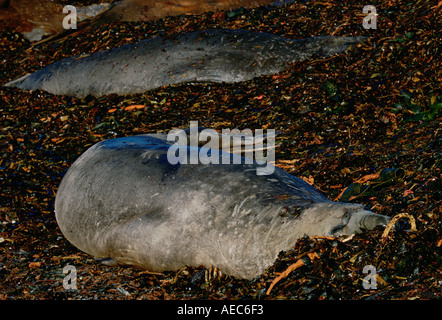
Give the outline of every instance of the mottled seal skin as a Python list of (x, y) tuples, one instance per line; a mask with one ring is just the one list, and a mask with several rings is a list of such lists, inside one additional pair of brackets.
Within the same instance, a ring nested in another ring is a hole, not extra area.
[(236, 82), (248, 80), (261, 75), (275, 74), (283, 70), (290, 63), (307, 59), (313, 56), (324, 57), (345, 51), (349, 45), (361, 42), (365, 37), (334, 37), (328, 36), (297, 40), (286, 39), (272, 34), (240, 30), (216, 29), (185, 34), (173, 39), (154, 38), (85, 56), (71, 57), (52, 64), (36, 72), (8, 83), (4, 86), (20, 88), (24, 90), (32, 90), (41, 89), (53, 94), (74, 96), (82, 98), (88, 95), (97, 97), (112, 94), (122, 95), (140, 93), (162, 86), (188, 82)]
[(270, 175), (256, 175), (257, 164), (207, 164), (169, 165), (166, 154), (170, 144), (154, 135), (139, 135), (103, 141), (89, 148), (70, 168), (63, 179), (57, 193), (55, 204), (56, 219), (62, 232), (73, 245), (99, 259), (109, 258), (119, 263), (140, 266), (151, 271), (176, 270), (184, 266), (216, 266), (224, 273), (240, 278), (252, 279), (263, 273), (276, 259), (280, 251), (290, 249), (303, 235), (347, 235), (386, 225), (390, 218), (369, 211), (359, 204), (332, 202), (305, 182), (278, 168)]

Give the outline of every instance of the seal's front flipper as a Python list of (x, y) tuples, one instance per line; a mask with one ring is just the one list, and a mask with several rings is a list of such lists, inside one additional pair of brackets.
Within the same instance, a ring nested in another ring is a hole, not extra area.
[(103, 264), (109, 266), (114, 266), (118, 264), (118, 263), (115, 259), (111, 258), (95, 258), (95, 261)]

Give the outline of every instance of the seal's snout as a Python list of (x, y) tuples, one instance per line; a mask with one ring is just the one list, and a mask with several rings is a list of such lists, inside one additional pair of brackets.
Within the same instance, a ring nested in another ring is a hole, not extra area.
[(334, 54), (339, 54), (356, 45), (364, 42), (368, 38), (363, 36), (349, 37), (320, 36), (319, 37), (311, 38), (306, 41), (311, 41), (310, 45), (314, 48), (314, 53), (321, 57), (326, 57), (330, 56)]
[(378, 227), (385, 228), (391, 219), (390, 217), (374, 213), (361, 205), (355, 204), (346, 204), (341, 210), (343, 210), (340, 223), (331, 230), (330, 234), (335, 235), (349, 235), (363, 232), (365, 230), (372, 230)]
[(371, 213), (373, 212), (368, 211), (369, 213), (363, 215), (360, 222), (361, 228), (368, 230), (372, 230), (376, 228), (377, 227), (381, 227), (385, 228), (388, 224), (391, 219), (390, 217), (382, 215)]
[(350, 234), (355, 233), (359, 233), (365, 230), (372, 230), (378, 227), (386, 227), (388, 223), (391, 219), (390, 217), (374, 213), (362, 207), (363, 208), (356, 208), (347, 213), (346, 216), (347, 223), (344, 228), (345, 233)]

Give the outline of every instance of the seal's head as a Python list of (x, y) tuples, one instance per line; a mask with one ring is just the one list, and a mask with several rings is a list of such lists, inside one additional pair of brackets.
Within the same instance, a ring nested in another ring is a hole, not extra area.
[(361, 205), (357, 205), (353, 208), (348, 208), (343, 210), (345, 211), (342, 221), (343, 225), (342, 229), (333, 230), (336, 235), (342, 234), (344, 235), (348, 234), (359, 233), (365, 230), (372, 230), (378, 227), (385, 228), (391, 219), (390, 217), (373, 213)]
[(310, 220), (308, 224), (304, 224), (306, 234), (311, 235), (321, 235), (336, 236), (349, 235), (359, 233), (365, 230), (371, 230), (377, 227), (385, 227), (391, 219), (390, 217), (373, 213), (361, 204), (357, 204), (337, 202), (325, 202), (323, 203), (317, 203), (307, 209), (301, 218)]

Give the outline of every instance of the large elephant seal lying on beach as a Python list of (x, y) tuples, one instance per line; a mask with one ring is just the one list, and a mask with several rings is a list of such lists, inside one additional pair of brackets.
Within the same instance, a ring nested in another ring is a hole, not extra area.
[(97, 97), (112, 94), (120, 95), (142, 93), (148, 90), (167, 85), (189, 82), (238, 82), (252, 79), (258, 76), (279, 73), (291, 63), (314, 57), (327, 57), (344, 51), (351, 45), (361, 42), (365, 37), (336, 37), (328, 36), (297, 40), (288, 39), (266, 33), (238, 30), (215, 29), (188, 33), (172, 39), (155, 38), (84, 56), (76, 56), (56, 62), (38, 71), (7, 83), (5, 86), (20, 88), (24, 90), (32, 90), (41, 89), (53, 94), (68, 95), (82, 98), (91, 95)]
[(80, 249), (100, 259), (110, 258), (119, 263), (140, 266), (152, 271), (176, 270), (184, 266), (215, 266), (225, 273), (236, 277), (251, 279), (260, 275), (275, 261), (280, 251), (289, 249), (295, 245), (297, 239), (305, 235), (347, 235), (386, 225), (390, 218), (370, 211), (358, 204), (333, 202), (315, 190), (312, 186), (276, 167), (270, 175), (256, 175), (259, 164), (169, 164), (167, 153), (171, 145), (158, 135), (139, 135), (102, 141), (89, 148), (70, 168), (63, 179), (57, 193), (55, 204), (56, 218), (62, 232), (71, 243)]

